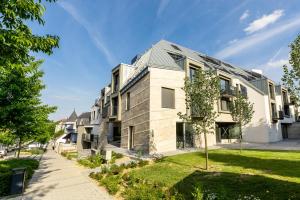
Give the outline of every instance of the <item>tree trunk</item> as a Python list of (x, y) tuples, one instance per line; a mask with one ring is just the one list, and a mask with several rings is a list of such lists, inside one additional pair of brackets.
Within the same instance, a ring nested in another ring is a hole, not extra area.
[(239, 124), (240, 132), (239, 136), (240, 134), (240, 139), (239, 137), (240, 141), (240, 154), (242, 151), (242, 126), (240, 122)]
[(20, 138), (18, 145), (17, 155), (17, 159), (19, 159), (21, 148), (21, 146), (22, 142)]
[(209, 169), (208, 168), (208, 153), (207, 140), (207, 136), (206, 132), (204, 132), (205, 146), (205, 153), (206, 159), (205, 170)]

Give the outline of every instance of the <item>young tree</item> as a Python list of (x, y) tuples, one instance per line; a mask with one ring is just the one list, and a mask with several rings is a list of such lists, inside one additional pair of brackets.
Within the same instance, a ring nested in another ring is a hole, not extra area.
[(290, 57), (289, 62), (291, 66), (290, 70), (287, 65), (283, 65), (283, 71), (284, 73), (282, 79), (283, 83), (287, 89), (288, 89), (291, 100), (292, 101), (294, 102), (297, 108), (300, 104), (300, 88), (299, 84), (300, 78), (300, 35), (298, 35), (296, 39), (289, 45), (290, 49)]
[[(41, 91), (45, 87), (41, 80), (43, 73), (39, 68), (43, 61), (35, 59), (31, 52), (42, 52), (51, 55), (54, 47), (58, 47), (58, 37), (48, 35), (44, 36), (40, 36), (32, 33), (31, 29), (27, 25), (28, 20), (32, 21), (36, 21), (41, 25), (45, 24), (42, 18), (45, 8), (41, 3), (41, 0), (36, 1), (32, 0), (20, 1), (8, 0), (0, 4), (0, 129), (7, 130), (18, 140), (18, 156), (23, 143), (36, 138), (38, 134), (43, 134), (42, 126), (48, 119), (48, 115), (56, 109), (47, 105), (43, 105), (40, 99)], [(51, 2), (55, 0), (47, 0)]]
[(233, 100), (229, 105), (229, 107), (233, 121), (237, 122), (237, 124), (239, 128), (239, 135), (240, 151), (241, 153), (242, 147), (242, 128), (250, 122), (252, 118), (254, 113), (253, 108), (253, 103), (250, 103), (247, 98), (247, 97), (243, 95), (238, 93), (236, 97), (235, 96)]
[(178, 112), (179, 117), (188, 123), (192, 125), (197, 135), (204, 134), (205, 149), (205, 153), (206, 161), (205, 169), (208, 169), (208, 155), (207, 138), (207, 134), (212, 133), (214, 129), (215, 119), (218, 115), (214, 108), (218, 99), (220, 95), (220, 90), (219, 79), (216, 73), (212, 72), (214, 71), (198, 69), (193, 77), (190, 77), (190, 79), (186, 78), (183, 89), (185, 91), (186, 97), (185, 104), (186, 102), (186, 108), (190, 110), (190, 113), (183, 114)]

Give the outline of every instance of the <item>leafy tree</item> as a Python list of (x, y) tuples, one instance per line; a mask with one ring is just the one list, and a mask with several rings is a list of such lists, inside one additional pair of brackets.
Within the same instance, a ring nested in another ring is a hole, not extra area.
[[(48, 35), (44, 36), (33, 34), (28, 25), (28, 21), (38, 22), (38, 24), (43, 25), (44, 21), (42, 18), (45, 9), (40, 0), (7, 0), (0, 3), (0, 129), (7, 130), (19, 141), (18, 144), (19, 147), (18, 156), (23, 143), (30, 140), (37, 138), (37, 135), (45, 134), (44, 125), (48, 120), (48, 115), (55, 111), (55, 107), (51, 107), (47, 105), (43, 105), (40, 99), (41, 91), (45, 87), (42, 82), (43, 72), (40, 70), (41, 60), (36, 60), (32, 53), (35, 52), (41, 52), (49, 55), (53, 53), (53, 48), (58, 47), (59, 40), (57, 36)], [(48, 0), (49, 3), (55, 0)]]
[(214, 133), (214, 129), (215, 119), (218, 115), (214, 108), (217, 101), (220, 95), (220, 91), (219, 80), (218, 76), (212, 71), (208, 70), (204, 70), (198, 69), (193, 77), (187, 78), (186, 77), (183, 89), (186, 95), (186, 101), (185, 99), (186, 106), (190, 111), (190, 113), (183, 114), (178, 112), (179, 117), (188, 123), (192, 125), (197, 135), (204, 134), (205, 149), (206, 163), (205, 168), (208, 169), (208, 155), (207, 138), (207, 134)]
[(294, 102), (297, 107), (300, 105), (300, 88), (299, 84), (300, 78), (300, 35), (298, 35), (296, 39), (289, 45), (290, 49), (290, 57), (289, 62), (291, 66), (291, 69), (286, 65), (283, 66), (283, 70), (284, 74), (282, 78), (283, 83), (287, 88), (288, 89), (291, 101)]
[(253, 108), (253, 103), (250, 103), (247, 98), (247, 97), (239, 93), (237, 93), (237, 95), (229, 105), (229, 107), (233, 121), (237, 122), (239, 129), (239, 134), (240, 152), (242, 149), (242, 127), (246, 125), (250, 122), (252, 118), (254, 113)]
[(8, 145), (12, 145), (14, 143), (15, 139), (13, 135), (8, 131), (3, 131), (5, 130), (1, 131), (0, 129), (0, 144)]

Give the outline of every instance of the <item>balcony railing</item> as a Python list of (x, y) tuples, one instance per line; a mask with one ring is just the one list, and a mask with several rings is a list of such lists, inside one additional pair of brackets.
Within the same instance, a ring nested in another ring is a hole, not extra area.
[(224, 88), (221, 88), (221, 95), (225, 97), (231, 97), (236, 96), (236, 88), (232, 86), (228, 86)]

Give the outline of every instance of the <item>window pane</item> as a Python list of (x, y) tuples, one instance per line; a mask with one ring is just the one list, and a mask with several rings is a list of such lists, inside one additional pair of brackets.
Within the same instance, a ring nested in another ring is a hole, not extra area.
[(166, 88), (162, 88), (162, 108), (175, 108), (175, 90), (173, 89)]

